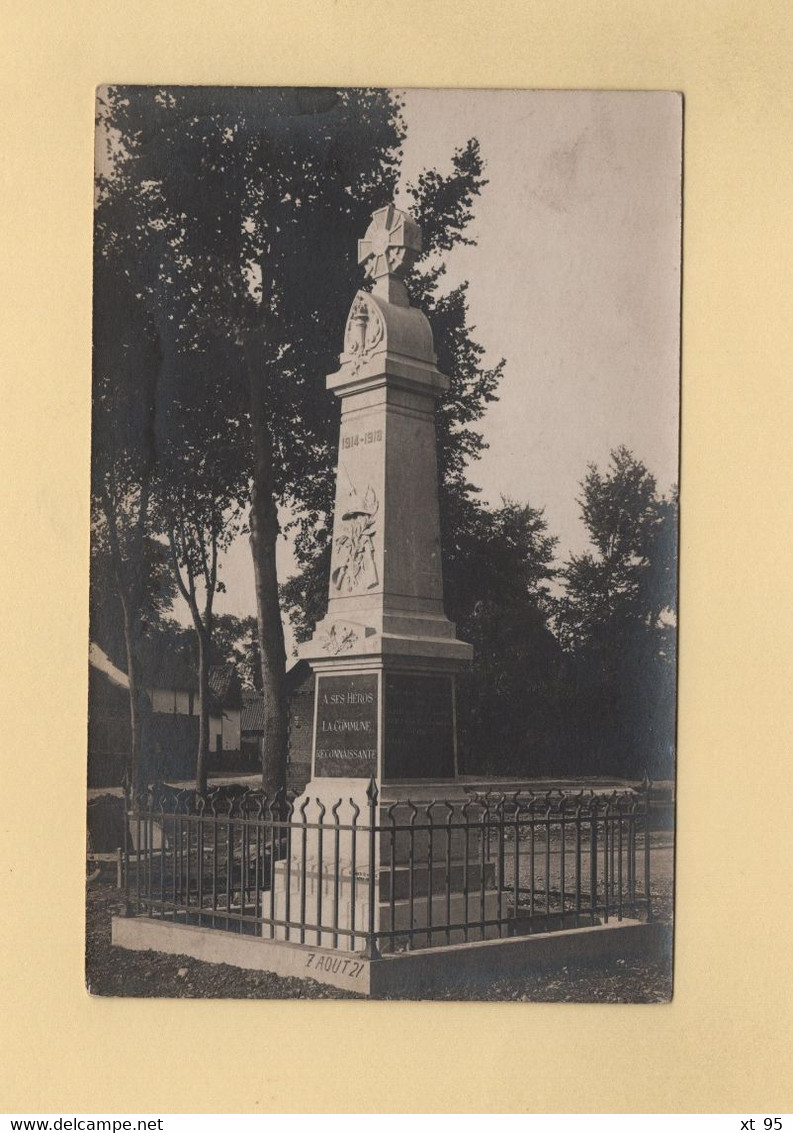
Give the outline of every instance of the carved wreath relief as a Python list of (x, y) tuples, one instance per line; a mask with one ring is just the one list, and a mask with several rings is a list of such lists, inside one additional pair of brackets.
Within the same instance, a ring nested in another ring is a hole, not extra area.
[(334, 546), (336, 565), (331, 572), (331, 582), (335, 589), (343, 594), (376, 588), (379, 581), (374, 552), (375, 520), (379, 505), (374, 489), (369, 485), (362, 499), (354, 488), (350, 492), (346, 506), (341, 517), (341, 534), (336, 537)]
[(333, 655), (337, 655), (353, 648), (358, 639), (358, 635), (355, 630), (350, 624), (342, 622), (334, 622), (327, 633), (322, 639), (320, 643), (325, 651)]

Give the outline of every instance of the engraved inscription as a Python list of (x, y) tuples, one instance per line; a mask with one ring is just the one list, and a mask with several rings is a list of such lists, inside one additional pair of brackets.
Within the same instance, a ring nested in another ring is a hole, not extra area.
[(327, 777), (372, 777), (377, 771), (377, 677), (373, 674), (357, 674), (345, 676), (318, 676), (316, 698), (315, 775)]
[(383, 436), (383, 429), (375, 429), (343, 437), (342, 442), (342, 449), (347, 450), (355, 448), (355, 447), (381, 443)]
[(357, 978), (362, 974), (364, 967), (364, 962), (346, 958), (313, 953), (309, 953), (306, 963), (306, 969), (311, 969), (325, 971), (330, 973), (346, 975), (352, 978)]
[(453, 682), (451, 677), (413, 674), (386, 674), (384, 694), (384, 774), (387, 779), (451, 778), (455, 775), (454, 756)]

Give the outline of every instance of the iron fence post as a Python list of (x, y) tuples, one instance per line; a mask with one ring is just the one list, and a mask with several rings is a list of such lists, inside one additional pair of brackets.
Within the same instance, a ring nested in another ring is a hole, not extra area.
[[(340, 823), (339, 810), (343, 801), (340, 797), (330, 810), (334, 821), (334, 859), (333, 882), (333, 928), (332, 945), (335, 949), (338, 945), (340, 885)], [(317, 944), (321, 945), (321, 934), (317, 933)]]
[(395, 811), (396, 801), (388, 807), (387, 814), (390, 824), (390, 873), (388, 898), (389, 896), (389, 910), (390, 948), (393, 953), (395, 945), (396, 911), (396, 825)]
[(592, 793), (589, 812), (590, 824), (590, 922), (594, 925), (597, 915), (597, 805)]
[(566, 848), (565, 844), (566, 834), (566, 819), (565, 810), (567, 799), (564, 792), (560, 790), (559, 795), (560, 839), (560, 862), (559, 869), (560, 883), (559, 887), (560, 893), (560, 929), (564, 929), (565, 920), (566, 888)]
[(376, 876), (376, 852), (375, 829), (378, 795), (378, 791), (375, 778), (371, 777), (367, 792), (369, 819), (369, 858), (368, 903), (368, 929), (364, 956), (368, 959), (375, 959), (380, 957), (377, 945), (375, 924)]
[(361, 812), (354, 799), (351, 796), (349, 800), (352, 812), (350, 835), (350, 852), (351, 856), (350, 879), (350, 948), (355, 951), (356, 933), (356, 917), (357, 853), (357, 838), (358, 828), (357, 823)]
[(645, 772), (643, 787), (644, 787), (645, 804), (644, 857), (645, 891), (647, 911), (647, 921), (651, 922), (653, 918), (650, 885), (651, 878), (650, 863), (650, 807), (651, 781)]
[[(298, 879), (299, 886), (300, 916), (299, 941), (301, 944), (305, 943), (305, 933), (307, 898), (307, 848), (308, 822), (306, 813), (310, 800), (308, 795), (298, 809), (301, 820), (301, 828), (300, 855), (301, 859), (300, 872)], [(321, 892), (321, 854), (318, 863), (318, 892)], [(319, 820), (320, 828), (325, 809), (320, 802), (321, 811)], [(321, 829), (318, 829), (318, 839), (321, 839)]]
[[(317, 868), (316, 909), (317, 937), (320, 944), (322, 940), (322, 898), (324, 849), (323, 845), (324, 823), (326, 808), (320, 799), (317, 799), (318, 814), (317, 825)], [(304, 890), (305, 888), (305, 862), (304, 864)]]
[(124, 917), (132, 917), (132, 908), (130, 890), (129, 841), (130, 803), (129, 783), (125, 780), (124, 785), (124, 810), (123, 833), (123, 856), (124, 862), (123, 875), (125, 896), (124, 901)]
[[(449, 926), (451, 922), (452, 846), (452, 831), (451, 826), (454, 813), (454, 808), (446, 801), (442, 804), (447, 808), (446, 829), (447, 833), (446, 844), (445, 875), (445, 900), (446, 926), (446, 941), (448, 945), (451, 941), (451, 936)], [(392, 874), (392, 892), (394, 883)]]
[(412, 809), (409, 821), (409, 838), (408, 861), (409, 872), (408, 883), (408, 930), (407, 949), (412, 951), (414, 944), (414, 911), (415, 889), (415, 822), (419, 812), (414, 804), (409, 799), (406, 804)]
[(497, 834), (498, 838), (497, 849), (497, 887), (499, 894), (503, 891), (505, 882), (505, 848), (504, 844), (505, 832), (504, 823), (505, 803), (506, 799), (504, 793), (496, 803), (497, 825)]
[(579, 922), (582, 907), (581, 894), (582, 871), (581, 864), (582, 852), (581, 821), (583, 790), (581, 790), (576, 797), (575, 822), (575, 927), (579, 927)]

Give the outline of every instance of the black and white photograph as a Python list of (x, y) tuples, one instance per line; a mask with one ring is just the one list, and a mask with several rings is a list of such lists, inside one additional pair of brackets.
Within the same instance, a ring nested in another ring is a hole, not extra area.
[(87, 764), (86, 985), (92, 996), (248, 999), (344, 999), (665, 1004), (673, 997), (683, 97), (674, 91), (423, 89), (109, 85), (96, 89)]

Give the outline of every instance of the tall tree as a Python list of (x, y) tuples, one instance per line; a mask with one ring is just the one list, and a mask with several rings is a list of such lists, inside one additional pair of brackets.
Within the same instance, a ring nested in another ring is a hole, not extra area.
[[(124, 615), (107, 540), (103, 532), (107, 521), (99, 504), (92, 535), (90, 558), (89, 613), (91, 639), (104, 651), (117, 667), (125, 671), (127, 663), (127, 650), (124, 628)], [(142, 634), (146, 637), (158, 632), (171, 613), (177, 593), (166, 548), (156, 539), (150, 536), (144, 542), (143, 552), (142, 575), (144, 582), (142, 602), (138, 610)]]
[(265, 715), (264, 786), (271, 791), (284, 783), (286, 762), (285, 659), (275, 560), (279, 503), (303, 504), (305, 490), (326, 467), (333, 438), (334, 406), (315, 394), (334, 361), (337, 328), (345, 317), (357, 269), (351, 252), (373, 209), (388, 202), (394, 191), (402, 132), (398, 101), (387, 92), (280, 89), (123, 87), (110, 91), (104, 129), (114, 141), (113, 171), (101, 189), (123, 216), (114, 233), (138, 282), (136, 291), (152, 309), (167, 311), (170, 330), (181, 349), (207, 350), (210, 343), (222, 338), (230, 349), (228, 396), (218, 409), (242, 430), (236, 452), (249, 477), (250, 534), (254, 565)]
[(155, 389), (161, 361), (161, 342), (156, 325), (138, 301), (107, 234), (103, 215), (98, 214), (95, 241), (94, 278), (92, 448), (92, 566), (100, 575), (105, 564), (109, 565), (121, 611), (126, 669), (129, 681), (131, 729), (129, 779), (133, 792), (137, 792), (150, 705), (142, 681), (142, 653), (147, 613), (157, 606), (156, 590), (161, 563), (151, 541), (152, 496), (156, 472), (155, 413)]
[(241, 530), (242, 499), (246, 492), (246, 483), (233, 447), (234, 438), (227, 427), (227, 419), (215, 412), (219, 390), (215, 390), (211, 374), (201, 373), (201, 369), (215, 369), (198, 357), (175, 384), (180, 393), (171, 398), (160, 419), (162, 439), (156, 499), (156, 522), (168, 544), (174, 577), (189, 610), (197, 640), (199, 695), (199, 734), (196, 764), (196, 791), (206, 792), (209, 751), (210, 691), (209, 678), (213, 642), (215, 597), (226, 589), (219, 575), (219, 560)]
[(549, 535), (542, 511), (504, 499), (498, 508), (489, 509), (476, 504), (466, 524), (454, 531), (454, 556), (448, 563), (450, 581), (447, 612), (457, 623), (460, 636), (474, 645), (473, 669), (458, 678), (458, 719), (461, 767), (471, 773), (538, 774), (556, 752), (558, 724), (555, 685), (560, 661), (558, 645), (548, 626), (548, 601), (556, 539)]
[(591, 464), (582, 483), (581, 512), (594, 550), (572, 556), (560, 574), (565, 589), (557, 604), (556, 621), (559, 636), (568, 656), (568, 688), (572, 704), (568, 719), (573, 732), (569, 740), (599, 772), (666, 775), (672, 771), (675, 721), (677, 509), (676, 490), (667, 497), (659, 495), (654, 477), (624, 446), (613, 450), (605, 473)]

